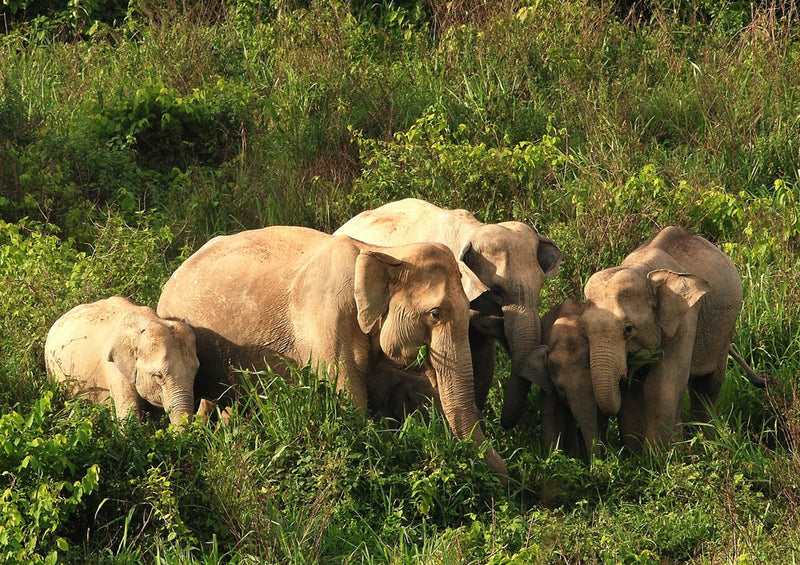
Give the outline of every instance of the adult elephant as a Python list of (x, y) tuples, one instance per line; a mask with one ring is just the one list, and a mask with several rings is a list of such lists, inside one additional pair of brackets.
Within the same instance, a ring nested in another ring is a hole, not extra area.
[(77, 306), (60, 317), (50, 329), (45, 344), (45, 362), (48, 375), (57, 380), (70, 383), (73, 393), (83, 395), (98, 403), (111, 396), (114, 402), (117, 416), (123, 417), (131, 410), (140, 418), (147, 404), (167, 410), (171, 423), (176, 423), (185, 415), (191, 416), (194, 410), (193, 387), (198, 365), (194, 330), (183, 320), (160, 318), (152, 308), (137, 305), (123, 297), (116, 296), (92, 303)]
[[(485, 440), (480, 424), (480, 414), (475, 404), (468, 336), (469, 301), (461, 285), (459, 269), (451, 253), (441, 244), (421, 244), (381, 249), (344, 236), (331, 236), (308, 228), (276, 226), (213, 238), (182, 264), (166, 283), (157, 308), (162, 316), (182, 316), (196, 329), (200, 362), (195, 391), (199, 397), (215, 399), (231, 384), (229, 366), (264, 368), (266, 364), (281, 372), (284, 360), (326, 368), (336, 377), (337, 389), (348, 389), (356, 406), (367, 409), (369, 377), (384, 357), (403, 367), (414, 363), (424, 345), (447, 422), (458, 438), (470, 437), (479, 444)], [(500, 455), (489, 446), (487, 460), (503, 481), (508, 474)]]
[[(591, 378), (595, 398), (601, 410), (608, 415), (618, 414), (626, 445), (637, 451), (642, 443), (668, 440), (680, 423), (681, 401), (686, 388), (690, 387), (692, 416), (696, 420), (708, 420), (706, 405), (715, 403), (723, 381), (731, 335), (742, 304), (742, 289), (740, 277), (733, 263), (717, 248), (706, 240), (676, 227), (668, 227), (626, 257), (620, 266), (602, 270), (591, 276), (584, 288), (587, 303), (582, 318), (589, 341)], [(624, 380), (624, 402), (619, 384)]]
[(527, 360), (532, 351), (540, 342), (539, 295), (545, 279), (555, 275), (562, 256), (558, 246), (524, 223), (513, 221), (491, 224), (482, 223), (466, 210), (446, 210), (421, 200), (409, 198), (384, 205), (373, 210), (363, 212), (348, 221), (335, 232), (377, 245), (399, 245), (417, 242), (437, 242), (446, 246), (458, 260), (462, 272), (475, 275), (492, 292), (475, 299), (472, 305), (477, 314), (472, 320), (470, 334), (476, 401), (480, 410), (484, 407), (494, 372), (496, 339), (503, 341), (508, 347), (512, 361), (511, 376), (505, 387), (505, 397), (501, 422), (504, 427), (513, 427), (517, 422), (532, 381), (544, 388), (549, 386), (548, 380), (539, 380), (537, 375), (524, 375)]

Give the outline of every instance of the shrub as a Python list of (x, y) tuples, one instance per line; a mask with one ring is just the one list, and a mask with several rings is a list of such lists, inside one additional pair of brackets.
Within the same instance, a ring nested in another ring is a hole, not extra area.
[(89, 463), (76, 456), (91, 439), (92, 427), (88, 421), (75, 421), (60, 433), (52, 433), (51, 429), (54, 425), (51, 393), (47, 393), (34, 403), (29, 414), (24, 416), (15, 411), (4, 414), (0, 419), (0, 441), (4, 447), (0, 457), (0, 536), (2, 561), (9, 564), (44, 563), (50, 565), (58, 562), (59, 554), (69, 551), (70, 545), (60, 532), (70, 520), (70, 516), (83, 508), (85, 497), (92, 494), (98, 487), (100, 476), (99, 465)]
[(108, 101), (99, 91), (96, 104), (90, 110), (92, 132), (112, 147), (134, 150), (141, 166), (167, 171), (174, 167), (185, 168), (189, 165), (200, 163), (219, 164), (233, 158), (240, 150), (241, 132), (249, 122), (248, 109), (251, 95), (246, 88), (228, 83), (220, 79), (211, 89), (195, 89), (189, 96), (182, 96), (176, 89), (167, 87), (162, 83), (146, 83), (132, 91), (121, 87)]
[(526, 215), (525, 204), (547, 201), (559, 177), (570, 164), (570, 159), (560, 148), (562, 133), (551, 127), (539, 142), (522, 142), (512, 147), (492, 147), (483, 142), (472, 143), (466, 126), (451, 127), (440, 111), (433, 110), (421, 118), (406, 133), (397, 133), (390, 142), (366, 138), (355, 132), (360, 149), (363, 171), (339, 214), (344, 217), (389, 201), (412, 196), (451, 208), (465, 208), (476, 212), (481, 220), (489, 222)]

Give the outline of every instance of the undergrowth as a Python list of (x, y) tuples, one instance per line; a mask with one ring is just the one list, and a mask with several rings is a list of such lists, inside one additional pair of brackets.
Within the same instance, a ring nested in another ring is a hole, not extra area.
[[(800, 225), (799, 46), (795, 3), (482, 1), (198, 3), (42, 2), (5, 2), (0, 51), (0, 423), (0, 552), (5, 563), (151, 563), (793, 563), (800, 543), (798, 372), (800, 368), (800, 288), (798, 284)], [(70, 399), (45, 376), (41, 351), (48, 328), (60, 315), (77, 304), (119, 293), (154, 307), (166, 279), (184, 257), (214, 235), (270, 225), (295, 224), (330, 231), (361, 210), (410, 195), (471, 211), (482, 221), (524, 220), (558, 243), (565, 255), (557, 277), (544, 285), (542, 309), (579, 294), (591, 273), (614, 264), (665, 225), (680, 225), (711, 240), (733, 260), (742, 275), (745, 298), (733, 341), (748, 362), (773, 382), (766, 392), (753, 388), (732, 362), (712, 426), (688, 426), (682, 443), (637, 459), (610, 445), (605, 458), (586, 463), (540, 449), (536, 392), (532, 392), (520, 427), (506, 432), (497, 423), (509, 363), (503, 351), (485, 415), (487, 434), (510, 466), (511, 484), (501, 488), (472, 442), (454, 442), (441, 416), (413, 416), (401, 424), (372, 420), (304, 367), (286, 376), (247, 374), (244, 395), (227, 425), (174, 430), (161, 421), (116, 422), (108, 408)]]

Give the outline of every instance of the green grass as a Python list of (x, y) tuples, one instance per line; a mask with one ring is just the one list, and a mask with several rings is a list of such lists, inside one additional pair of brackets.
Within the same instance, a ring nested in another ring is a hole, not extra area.
[[(629, 15), (624, 2), (400, 2), (396, 3), (290, 2), (185, 5), (139, 2), (117, 20), (97, 18), (94, 2), (82, 12), (51, 12), (34, 21), (39, 3), (11, 2), (4, 8), (11, 31), (0, 38), (0, 502), (0, 561), (11, 563), (613, 563), (795, 563), (800, 545), (800, 401), (800, 278), (800, 139), (797, 118), (800, 50), (793, 2), (750, 4), (652, 2), (650, 12)], [(745, 300), (734, 337), (736, 347), (757, 371), (775, 379), (768, 392), (753, 388), (731, 362), (712, 427), (695, 427), (673, 448), (632, 459), (612, 445), (606, 458), (588, 463), (541, 451), (535, 390), (518, 429), (505, 432), (498, 423), (508, 360), (503, 353), (485, 415), (487, 435), (509, 464), (511, 484), (501, 488), (472, 443), (453, 441), (441, 416), (411, 418), (398, 429), (359, 412), (303, 367), (285, 378), (253, 373), (229, 425), (175, 433), (157, 422), (114, 422), (108, 409), (70, 400), (45, 378), (41, 350), (48, 328), (75, 304), (119, 293), (153, 307), (165, 280), (186, 255), (216, 234), (269, 225), (298, 224), (331, 231), (360, 210), (409, 195), (446, 206), (468, 208), (484, 221), (523, 220), (558, 242), (565, 255), (559, 274), (542, 291), (543, 310), (567, 297), (577, 297), (591, 273), (616, 263), (659, 228), (674, 223), (706, 236), (732, 258), (742, 275)]]

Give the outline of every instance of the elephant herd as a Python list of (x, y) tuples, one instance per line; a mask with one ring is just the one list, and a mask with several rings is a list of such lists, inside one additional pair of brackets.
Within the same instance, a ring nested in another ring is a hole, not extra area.
[[(543, 443), (586, 456), (602, 444), (608, 416), (618, 416), (621, 437), (627, 447), (638, 451), (644, 443), (668, 441), (679, 426), (683, 393), (690, 391), (692, 418), (704, 421), (722, 386), (732, 331), (742, 303), (742, 285), (734, 264), (709, 241), (674, 227), (666, 228), (614, 267), (595, 273), (585, 285), (585, 303), (567, 300), (540, 318), (538, 296), (546, 279), (555, 276), (562, 257), (559, 246), (522, 222), (483, 223), (465, 210), (447, 210), (417, 199), (403, 199), (357, 215), (331, 235), (303, 227), (275, 226), (213, 238), (191, 256), (167, 280), (155, 311), (117, 296), (73, 308), (54, 323), (44, 344), (47, 373), (95, 401), (112, 398), (118, 417), (156, 407), (165, 409), (174, 424), (198, 410), (205, 415), (212, 401), (227, 406), (236, 396), (236, 368), (285, 370), (288, 363), (326, 371), (338, 390), (347, 390), (355, 406), (397, 419), (431, 401), (444, 415), (455, 436), (484, 443), (481, 415), (492, 383), (497, 342), (509, 351), (512, 373), (505, 384), (501, 423), (508, 428), (519, 422), (531, 382), (539, 386)], [(490, 445), (484, 457), (503, 483), (507, 480), (506, 464)], [(750, 371), (754, 384), (765, 384)]]

